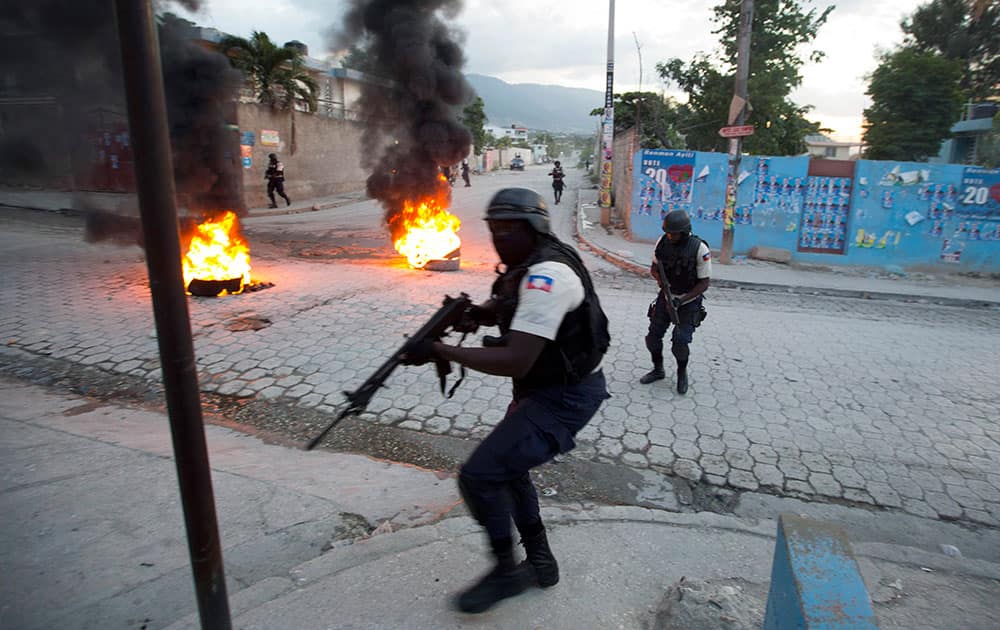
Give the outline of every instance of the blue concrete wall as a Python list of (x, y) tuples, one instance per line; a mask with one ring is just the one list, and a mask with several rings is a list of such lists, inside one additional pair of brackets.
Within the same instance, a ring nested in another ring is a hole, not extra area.
[[(936, 267), (965, 271), (1000, 272), (1000, 170), (944, 164), (857, 161), (854, 178), (808, 177), (809, 157), (749, 157), (742, 159), (735, 215), (734, 252), (745, 253), (757, 245), (791, 250), (794, 261), (832, 265), (861, 265), (891, 267)], [(721, 244), (723, 206), (728, 166), (725, 154), (663, 150), (643, 150), (635, 154), (631, 226), (632, 237), (653, 242), (659, 236), (662, 217), (672, 209), (683, 209), (691, 215), (694, 231), (717, 250)]]
[[(719, 242), (721, 238), (721, 201), (725, 196), (727, 165), (727, 155), (703, 152), (664, 150), (644, 150), (634, 154), (632, 215), (630, 219), (632, 234), (639, 239), (655, 241), (660, 235), (663, 216), (671, 210), (683, 209), (692, 217), (693, 230), (712, 244), (711, 235)], [(703, 230), (704, 225), (718, 226), (718, 230)], [(709, 234), (716, 231), (720, 234)]]

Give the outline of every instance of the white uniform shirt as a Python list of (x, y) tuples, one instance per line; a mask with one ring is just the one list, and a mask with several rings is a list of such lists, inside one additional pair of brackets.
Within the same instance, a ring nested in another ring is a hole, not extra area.
[[(697, 277), (699, 280), (711, 277), (711, 253), (709, 247), (702, 241), (699, 246), (697, 254)], [(656, 244), (651, 264), (656, 266), (656, 257), (655, 252), (665, 235), (661, 235)]]
[(548, 340), (555, 340), (561, 323), (567, 314), (580, 306), (584, 299), (585, 293), (581, 280), (569, 266), (563, 263), (552, 261), (543, 261), (529, 267), (520, 285), (518, 305), (511, 324), (511, 329), (541, 337)]

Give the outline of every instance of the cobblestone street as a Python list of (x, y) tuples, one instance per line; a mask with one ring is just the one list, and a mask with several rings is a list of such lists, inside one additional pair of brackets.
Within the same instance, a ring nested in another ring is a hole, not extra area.
[[(581, 435), (572, 457), (660, 471), (695, 483), (824, 501), (866, 504), (927, 517), (1000, 527), (1000, 393), (994, 375), (1000, 372), (1000, 329), (996, 310), (710, 288), (707, 316), (692, 345), (691, 388), (687, 396), (675, 395), (672, 378), (644, 387), (636, 381), (650, 367), (643, 341), (651, 283), (623, 271), (596, 264), (595, 282), (612, 325), (612, 346), (604, 364), (613, 396)], [(190, 299), (200, 381), (203, 391), (229, 397), (281, 401), (331, 414), (338, 412), (345, 390), (355, 389), (437, 308), (443, 295), (464, 291), (481, 301), (492, 282), (491, 256), (481, 235), (463, 244), (463, 271), (455, 273), (416, 272), (380, 259), (303, 260), (263, 247), (254, 256), (254, 277), (275, 287), (224, 299)], [(0, 240), (0, 363), (12, 365), (34, 355), (154, 382), (159, 379), (157, 348), (144, 264), (139, 249), (83, 243), (77, 219), (45, 219), (26, 213), (6, 216)], [(398, 369), (372, 402), (363, 420), (437, 435), (482, 436), (500, 419), (509, 398), (505, 380), (471, 372), (450, 401), (440, 395), (432, 366)]]

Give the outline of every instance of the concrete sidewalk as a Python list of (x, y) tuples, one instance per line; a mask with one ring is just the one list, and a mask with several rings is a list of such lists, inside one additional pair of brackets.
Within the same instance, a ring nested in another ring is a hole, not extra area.
[[(137, 195), (133, 193), (112, 193), (19, 189), (0, 189), (0, 207), (10, 207), (48, 211), (73, 211), (81, 213), (96, 211), (108, 212), (130, 216), (139, 216)], [(356, 190), (327, 196), (293, 200), (287, 207), (282, 199), (278, 208), (268, 208), (266, 199), (262, 199), (261, 205), (248, 208), (248, 216), (272, 216), (317, 211), (337, 207), (367, 199), (364, 190)]]
[[(776, 529), (773, 518), (745, 519), (709, 513), (681, 513), (643, 508), (548, 501), (544, 513), (563, 573), (560, 585), (545, 591), (536, 589), (475, 618), (451, 611), (449, 598), (488, 568), (482, 533), (464, 513), (450, 475), (353, 455), (276, 446), (220, 426), (206, 427), (234, 628), (357, 628), (646, 628), (666, 588), (683, 576), (740, 586), (764, 607)], [(14, 628), (191, 628), (198, 624), (167, 418), (157, 410), (131, 408), (50, 390), (8, 377), (0, 378), (0, 551), (0, 626)], [(883, 628), (996, 628), (1000, 623), (1000, 565), (973, 558), (955, 558), (910, 547), (860, 542), (853, 544)]]
[[(875, 269), (850, 267), (817, 269), (813, 266), (797, 266), (749, 259), (744, 256), (735, 256), (732, 264), (724, 265), (715, 261), (713, 265), (713, 286), (768, 290), (785, 290), (798, 293), (879, 299), (894, 299), (926, 303), (952, 304), (966, 306), (1000, 306), (1000, 281), (949, 274), (914, 273), (901, 275)], [(619, 266), (647, 275), (655, 243), (629, 241), (621, 228), (601, 226), (596, 189), (581, 189), (578, 195), (578, 239), (596, 253)]]

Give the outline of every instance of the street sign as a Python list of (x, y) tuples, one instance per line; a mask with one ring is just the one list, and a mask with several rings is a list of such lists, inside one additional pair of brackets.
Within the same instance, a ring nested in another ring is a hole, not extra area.
[(724, 127), (719, 129), (719, 135), (725, 138), (730, 138), (748, 136), (753, 135), (754, 131), (754, 125), (744, 125), (742, 126), (732, 126)]

